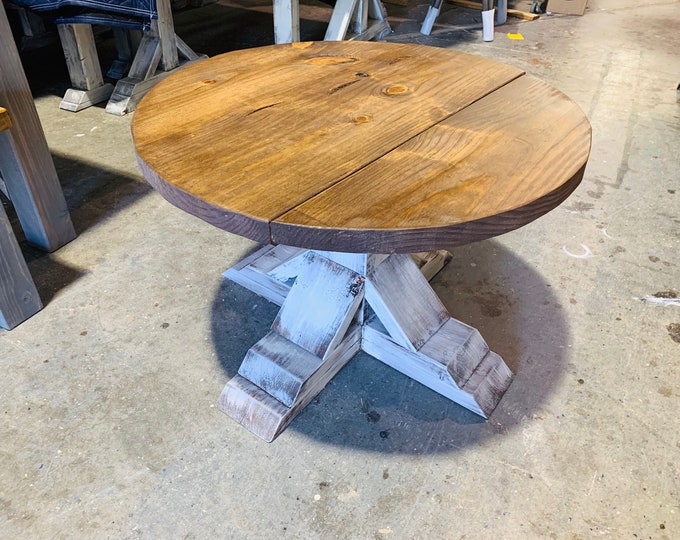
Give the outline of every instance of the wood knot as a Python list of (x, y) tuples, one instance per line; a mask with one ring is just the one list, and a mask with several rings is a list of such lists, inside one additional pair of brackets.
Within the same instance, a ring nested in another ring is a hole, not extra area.
[(323, 66), (330, 65), (337, 65), (351, 63), (356, 62), (358, 58), (343, 56), (339, 56), (326, 55), (322, 56), (318, 56), (310, 58), (306, 62), (315, 65)]
[(358, 115), (353, 118), (353, 123), (357, 124), (361, 124), (369, 122), (373, 119), (371, 115)]
[(399, 95), (411, 92), (410, 91), (409, 87), (403, 84), (395, 84), (383, 88), (382, 93), (386, 95)]
[(208, 85), (217, 83), (216, 82), (216, 80), (212, 79), (205, 79), (207, 80), (203, 80), (202, 83), (203, 84)]

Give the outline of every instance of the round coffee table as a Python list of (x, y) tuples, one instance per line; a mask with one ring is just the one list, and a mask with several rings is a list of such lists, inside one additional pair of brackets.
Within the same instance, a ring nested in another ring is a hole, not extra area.
[(502, 234), (528, 223), (559, 205), (581, 182), (590, 150), (591, 128), (581, 109), (557, 89), (508, 65), (449, 50), (416, 45), (347, 41), (296, 43), (230, 52), (189, 66), (158, 83), (136, 109), (132, 129), (139, 164), (146, 179), (172, 204), (218, 227), (268, 245), (226, 273), (228, 277), (283, 305), (269, 333), (249, 350), (237, 375), (226, 384), (217, 406), (263, 439), (271, 441), (360, 349), (486, 418), (496, 406), (510, 383), (511, 372), (474, 329), (450, 317), (426, 280), (443, 264), (439, 250)]

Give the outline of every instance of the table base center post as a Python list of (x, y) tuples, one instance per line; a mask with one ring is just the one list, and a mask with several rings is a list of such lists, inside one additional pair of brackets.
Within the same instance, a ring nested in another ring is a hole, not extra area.
[(227, 383), (217, 403), (218, 408), (264, 440), (271, 442), (357, 352), (361, 350), (485, 418), (491, 413), (510, 384), (512, 374), (501, 358), (490, 350), (477, 330), (451, 317), (410, 255), (371, 255), (299, 250), (283, 246), (270, 247), (259, 251), (225, 273), (226, 277), (282, 305), (269, 333), (249, 350), (237, 374)]

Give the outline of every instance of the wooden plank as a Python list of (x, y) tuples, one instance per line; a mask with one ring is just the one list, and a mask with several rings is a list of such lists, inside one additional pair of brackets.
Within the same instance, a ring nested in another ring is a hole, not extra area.
[(324, 358), (342, 339), (363, 299), (365, 278), (312, 252), (304, 254), (305, 262), (272, 326), (272, 330), (320, 358)]
[[(230, 52), (189, 66), (155, 86), (140, 105), (133, 120), (133, 137), (145, 177), (174, 204), (220, 227), (269, 244), (268, 222), (393, 149), (429, 127), (522, 74), (520, 70), (482, 58), (447, 50), (408, 44), (353, 42), (303, 43)], [(211, 144), (194, 144), (209, 139)], [(332, 246), (313, 246), (328, 250)], [(296, 242), (273, 242), (292, 245)]]
[(343, 266), (360, 275), (366, 276), (369, 270), (369, 263), (372, 266), (380, 263), (387, 256), (380, 256), (376, 263), (376, 256), (363, 254), (349, 253), (344, 253), (325, 251), (315, 251), (321, 256)]
[[(13, 120), (13, 126), (10, 130), (15, 146), (17, 170), (8, 176), (3, 175), (6, 188), (13, 203), (28, 242), (48, 251), (53, 251), (73, 239), (75, 233), (52, 159), (18, 53), (4, 8), (0, 2), (0, 104), (8, 110)], [(0, 149), (0, 154), (6, 153)]]
[(362, 338), (362, 350), (396, 370), (417, 381), (438, 393), (483, 417), (487, 417), (486, 413), (475, 400), (473, 396), (459, 388), (451, 378), (445, 365), (415, 351), (409, 351), (396, 342), (387, 334), (370, 322), (364, 326)]
[(245, 427), (250, 431), (267, 442), (271, 442), (286, 426), (292, 419), (289, 408), (284, 405), (259, 387), (240, 375), (236, 375), (226, 385), (220, 395), (216, 404), (217, 408)]
[(387, 11), (382, 1), (380, 0), (369, 0), (368, 9), (368, 13), (369, 19), (373, 19), (377, 21), (386, 21), (388, 17)]
[(312, 377), (317, 370), (323, 363), (322, 359), (274, 332), (270, 332), (249, 350), (239, 369), (238, 373), (258, 386), (282, 403), (288, 407), (292, 407), (297, 400), (305, 382)]
[(173, 70), (179, 66), (178, 50), (175, 40), (175, 34), (173, 17), (170, 2), (170, 0), (156, 0), (156, 7), (158, 17), (156, 21), (152, 20), (151, 24), (156, 26), (160, 44), (162, 62), (164, 71), (169, 71)]
[[(223, 276), (274, 303), (281, 306), (301, 268), (302, 256), (307, 250), (281, 245), (263, 247), (224, 272)], [(371, 255), (366, 259), (366, 255), (350, 254), (339, 254), (332, 252), (318, 252), (323, 256), (351, 269), (360, 274), (364, 275), (388, 256), (385, 255)], [(451, 259), (451, 254), (445, 250), (419, 253), (410, 255), (420, 270), (429, 282)], [(356, 257), (364, 257), (364, 264), (355, 264)]]
[(507, 15), (512, 17), (530, 21), (533, 21), (541, 17), (539, 16), (541, 15), (514, 9), (507, 9)]
[(450, 316), (441, 302), (413, 261), (408, 255), (396, 254), (389, 257), (368, 274), (366, 284), (366, 300), (394, 340), (408, 349), (417, 351), (436, 333)]
[(223, 273), (224, 277), (259, 295), (269, 301), (280, 306), (282, 305), (290, 290), (290, 284), (283, 282), (268, 274), (259, 272), (248, 266), (240, 270), (229, 269)]
[(301, 266), (302, 256), (306, 250), (278, 245), (280, 246), (265, 246), (241, 261), (223, 273), (224, 277), (233, 281), (278, 305), (282, 305)]
[[(12, 134), (19, 126), (14, 121), (13, 128), (0, 132), (0, 171), (5, 189), (14, 206), (27, 239), (31, 243), (46, 250), (62, 246), (52, 244), (61, 241), (52, 239), (57, 231), (51, 231), (46, 228), (59, 217), (53, 214), (58, 211), (65, 211), (68, 218), (68, 213), (65, 208), (65, 201), (58, 185), (59, 191), (55, 194), (61, 196), (61, 201), (46, 201), (42, 187), (55, 187), (48, 184), (33, 184), (36, 178), (29, 177), (25, 168), (26, 161), (21, 161), (26, 155), (25, 149), (16, 144)], [(54, 203), (54, 207), (49, 207), (50, 203)], [(63, 204), (63, 210), (59, 207)]]
[[(13, 232), (3, 206), (0, 201), (0, 327), (10, 330), (40, 310), (42, 306), (40, 298)], [(0, 130), (0, 138), (10, 136), (8, 132)]]
[(559, 91), (532, 77), (527, 76), (517, 79), (435, 126), (280, 217), (271, 225), (272, 241), (299, 246), (302, 238), (306, 246), (352, 252), (411, 252), (459, 245), (501, 234), (530, 222), (560, 204), (581, 181), (590, 150), (591, 132), (589, 123), (580, 108)]
[(145, 31), (129, 71), (128, 79), (143, 81), (152, 77), (156, 74), (160, 62), (162, 58), (162, 50), (157, 25), (153, 24), (149, 30)]
[(328, 27), (324, 39), (326, 41), (338, 41), (344, 39), (350, 24), (353, 12), (359, 0), (337, 0), (333, 9)]
[(114, 41), (117, 54), (117, 58), (112, 63), (106, 73), (107, 77), (118, 80), (124, 77), (128, 72), (133, 60), (133, 52), (131, 44), (130, 34), (131, 30), (123, 28), (113, 27), (112, 32), (114, 37)]
[[(512, 374), (497, 354), (487, 351), (483, 358), (467, 357), (475, 368), (466, 384), (459, 386), (451, 376), (444, 362), (424, 354), (422, 349), (416, 352), (407, 350), (390, 338), (378, 324), (370, 323), (363, 327), (362, 350), (379, 360), (440, 394), (483, 417), (487, 418), (496, 407), (511, 382)], [(464, 337), (460, 346), (464, 348), (468, 345)], [(456, 343), (451, 343), (448, 348), (455, 348)]]
[(357, 2), (352, 17), (352, 34), (360, 34), (367, 30), (368, 26), (368, 12), (369, 0), (357, 0)]
[[(175, 35), (175, 42), (182, 57), (187, 60), (174, 70), (157, 70), (163, 54), (163, 47), (157, 33), (153, 30), (145, 32), (127, 77), (121, 79), (117, 82), (106, 107), (106, 112), (112, 114), (121, 116), (135, 110), (140, 101), (153, 86), (170, 75), (177, 69), (186, 66), (195, 61), (206, 57), (195, 53)], [(140, 165), (144, 171), (144, 166)]]
[(104, 82), (95, 43), (94, 35), (90, 24), (58, 24), (57, 27), (65, 57), (72, 86), (80, 90), (90, 90), (103, 86)]
[(412, 259), (421, 272), (428, 281), (432, 280), (436, 274), (448, 264), (452, 258), (452, 254), (445, 250), (438, 250), (434, 251), (411, 254)]
[(217, 408), (234, 419), (254, 434), (271, 443), (283, 430), (347, 363), (360, 350), (361, 328), (355, 325), (349, 330), (344, 340), (336, 347), (309, 381), (304, 392), (299, 395), (296, 403), (289, 408), (259, 387), (240, 375), (233, 377), (225, 386), (217, 402)]
[(447, 370), (456, 384), (463, 388), (477, 368), (479, 363), (489, 352), (488, 345), (476, 329), (450, 317), (442, 326), (421, 348), (419, 352), (445, 365)]
[[(139, 102), (150, 89), (162, 79), (170, 74), (169, 72), (159, 72), (155, 76), (145, 80), (128, 76), (122, 79), (117, 82), (106, 106), (106, 112), (115, 115), (121, 116), (134, 111)], [(159, 47), (156, 51), (160, 51)]]
[(88, 90), (81, 90), (72, 88), (68, 89), (60, 103), (59, 108), (73, 112), (79, 111), (91, 106), (107, 100), (113, 92), (114, 88), (112, 84), (106, 83), (101, 86)]
[(205, 59), (209, 57), (204, 54), (197, 53), (186, 44), (179, 36), (175, 35), (175, 41), (177, 48), (178, 54), (190, 62), (195, 61), (201, 59)]
[(282, 282), (288, 282), (292, 283), (302, 267), (306, 250), (287, 246), (279, 245), (277, 246), (270, 246), (263, 251), (262, 256), (257, 257), (252, 263), (251, 267), (260, 272), (265, 273)]
[(290, 43), (300, 41), (299, 0), (273, 0), (274, 39), (276, 44)]
[(387, 19), (381, 20), (369, 20), (369, 23), (366, 29), (360, 33), (351, 35), (345, 39), (352, 40), (380, 40), (391, 33), (391, 28)]

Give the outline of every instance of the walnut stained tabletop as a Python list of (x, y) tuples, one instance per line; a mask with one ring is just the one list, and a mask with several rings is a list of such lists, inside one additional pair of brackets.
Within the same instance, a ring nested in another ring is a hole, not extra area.
[(451, 50), (418, 45), (348, 41), (295, 43), (231, 52), (192, 64), (157, 84), (144, 98), (134, 114), (132, 129), (138, 160), (145, 177), (168, 201), (218, 227), (260, 242), (355, 253), (405, 253), (451, 247), (501, 234), (528, 223), (559, 205), (581, 181), (590, 150), (591, 126), (580, 108), (557, 89), (509, 65)]

